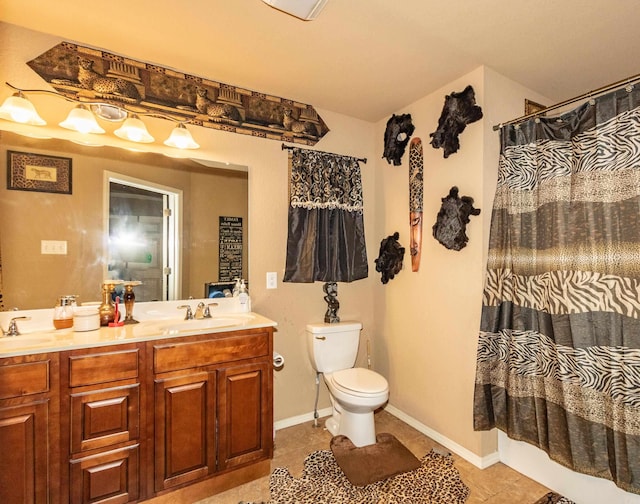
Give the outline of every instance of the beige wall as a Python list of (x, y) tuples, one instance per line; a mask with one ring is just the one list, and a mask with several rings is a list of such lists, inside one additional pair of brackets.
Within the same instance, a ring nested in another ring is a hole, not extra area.
[[(386, 203), (377, 207), (376, 222), (379, 234), (400, 233), (400, 241), (407, 249), (403, 271), (387, 285), (378, 300), (378, 335), (375, 354), (376, 366), (390, 378), (390, 403), (428, 427), (477, 454), (482, 454), (483, 434), (473, 433), (471, 411), (483, 272), (483, 222), (481, 216), (472, 216), (467, 228), (468, 245), (460, 251), (447, 250), (432, 237), (432, 228), (442, 201), (452, 186), (458, 186), (461, 195), (471, 196), (483, 214), (491, 210), (483, 198), (483, 122), (470, 124), (460, 137), (461, 150), (444, 160), (442, 149), (431, 148), (429, 133), (435, 131), (446, 94), (462, 90), (470, 83), (475, 89), (478, 105), (483, 106), (484, 79), (481, 68), (397, 112), (411, 114), (416, 129), (413, 136), (422, 138), (424, 148), (424, 209), (421, 265), (418, 272), (412, 272), (409, 252), (408, 177), (408, 155), (404, 156), (402, 166), (396, 167), (382, 163), (377, 166), (376, 198)], [(378, 135), (383, 136), (386, 120), (376, 124)]]
[[(523, 115), (525, 97), (544, 103), (550, 103), (539, 95), (501, 76), (489, 68), (481, 67), (397, 112), (411, 114), (416, 129), (413, 136), (422, 138), (424, 148), (424, 216), (421, 266), (418, 272), (412, 272), (409, 253), (408, 182), (408, 156), (403, 157), (403, 166), (395, 167), (380, 161), (376, 168), (376, 228), (379, 235), (387, 235), (399, 230), (400, 241), (407, 249), (403, 271), (383, 289), (381, 295), (376, 297), (377, 330), (374, 360), (378, 369), (390, 379), (390, 404), (436, 432), (480, 457), (494, 453), (497, 446), (495, 432), (474, 432), (472, 420), (473, 392), (477, 343), (491, 211), (496, 182), (499, 151), (499, 135), (492, 130), (492, 125)], [(442, 149), (432, 149), (429, 134), (435, 130), (444, 102), (444, 96), (454, 91), (462, 91), (468, 83), (474, 87), (477, 102), (483, 109), (484, 119), (469, 125), (461, 135), (459, 151), (444, 159)], [(443, 198), (455, 184), (463, 195), (473, 197), (475, 207), (481, 209), (480, 216), (471, 216), (467, 227), (468, 245), (460, 251), (448, 250), (433, 238), (432, 229)], [(376, 124), (377, 137), (383, 135), (386, 120)]]
[(219, 216), (241, 217), (243, 221), (243, 278), (248, 278), (248, 179), (245, 172), (234, 172), (227, 170), (214, 170), (219, 174), (211, 178), (210, 169), (204, 169), (197, 173), (191, 173), (190, 180), (189, 212), (190, 218), (187, 228), (191, 231), (189, 236), (183, 236), (183, 246), (190, 251), (189, 294), (196, 298), (204, 296), (204, 282), (218, 281), (219, 231)]

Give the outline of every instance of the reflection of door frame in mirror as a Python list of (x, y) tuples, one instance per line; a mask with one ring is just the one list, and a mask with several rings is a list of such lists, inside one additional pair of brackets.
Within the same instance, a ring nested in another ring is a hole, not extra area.
[[(182, 269), (181, 240), (183, 225), (183, 191), (179, 189), (105, 170), (103, 178), (103, 209), (104, 249), (109, 254), (110, 190), (110, 183), (115, 183), (127, 185), (145, 190), (162, 194), (169, 212), (165, 212), (166, 220), (163, 227), (163, 249), (165, 257), (163, 259), (163, 300), (173, 300), (181, 298), (182, 286)], [(104, 279), (109, 278), (108, 265), (109, 260), (104, 260)]]

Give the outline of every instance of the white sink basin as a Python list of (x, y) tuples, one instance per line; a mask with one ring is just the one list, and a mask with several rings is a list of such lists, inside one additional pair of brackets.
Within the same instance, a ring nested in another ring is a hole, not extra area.
[(161, 330), (167, 333), (191, 332), (202, 331), (226, 327), (241, 326), (246, 324), (254, 318), (254, 315), (234, 314), (228, 314), (205, 319), (186, 320), (161, 326)]
[(21, 335), (13, 337), (4, 337), (0, 338), (0, 351), (21, 348), (25, 348), (50, 343), (54, 340), (53, 336), (43, 335)]

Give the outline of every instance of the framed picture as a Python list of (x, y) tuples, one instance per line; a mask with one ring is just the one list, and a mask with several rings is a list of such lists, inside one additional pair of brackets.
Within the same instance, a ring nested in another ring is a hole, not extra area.
[(14, 151), (7, 151), (7, 189), (68, 194), (72, 194), (72, 158), (50, 156)]
[[(525, 115), (528, 115), (543, 111), (543, 110), (547, 108), (546, 106), (527, 99), (525, 99), (525, 104), (524, 111)], [(544, 112), (538, 115), (544, 116)]]

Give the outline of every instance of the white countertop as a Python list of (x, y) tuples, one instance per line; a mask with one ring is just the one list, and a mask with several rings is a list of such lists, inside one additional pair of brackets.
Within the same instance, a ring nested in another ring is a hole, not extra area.
[[(217, 333), (266, 327), (276, 327), (277, 323), (257, 313), (243, 311), (243, 307), (237, 307), (236, 302), (216, 299), (140, 303), (137, 312), (134, 306), (134, 319), (139, 320), (137, 324), (127, 324), (115, 327), (101, 327), (97, 330), (77, 332), (71, 328), (55, 330), (49, 320), (53, 310), (33, 310), (22, 312), (3, 312), (2, 327), (6, 329), (9, 317), (28, 316), (33, 320), (17, 322), (21, 332), (19, 336), (0, 338), (0, 358), (13, 356), (70, 350), (84, 348), (203, 334)], [(194, 310), (199, 301), (216, 302), (217, 306), (211, 310), (211, 318), (184, 320), (184, 310), (179, 312), (175, 309), (181, 304), (190, 304)]]

